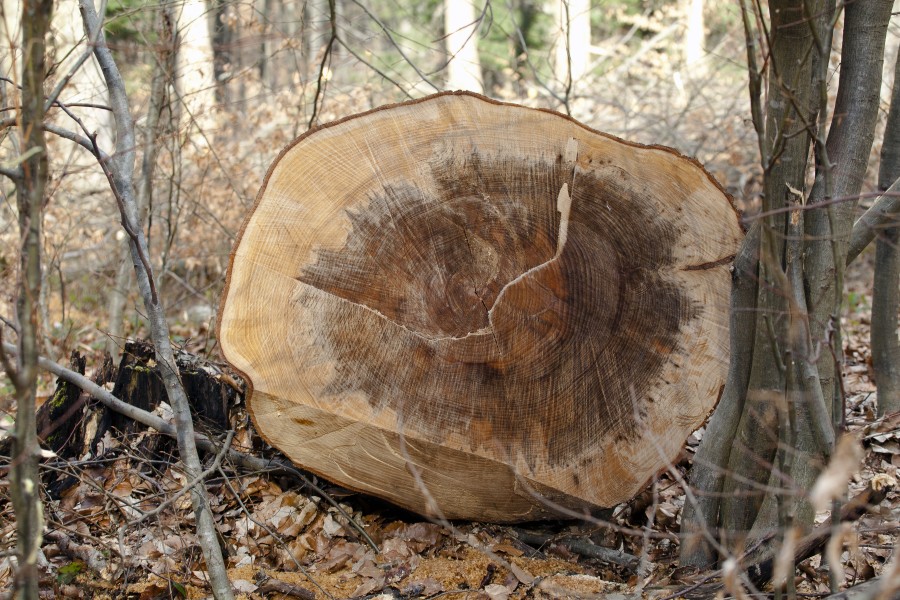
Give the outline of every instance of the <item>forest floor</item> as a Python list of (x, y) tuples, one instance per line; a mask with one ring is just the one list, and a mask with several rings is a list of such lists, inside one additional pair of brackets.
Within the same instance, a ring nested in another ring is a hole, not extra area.
[[(379, 500), (319, 481), (319, 486), (363, 528), (379, 549), (377, 554), (333, 504), (286, 476), (252, 472), (230, 465), (208, 481), (208, 491), (233, 585), (241, 598), (285, 597), (283, 584), (295, 584), (294, 594), (306, 600), (358, 598), (434, 598), (447, 595), (472, 600), (548, 599), (603, 594), (611, 599), (631, 594), (660, 598), (676, 594), (705, 575), (694, 569), (678, 568), (679, 527), (686, 494), (671, 474), (664, 474), (639, 496), (601, 514), (602, 521), (558, 521), (509, 526), (474, 522), (434, 523)], [(171, 445), (156, 445), (152, 461), (140, 453), (157, 434), (133, 428), (124, 433), (112, 428), (103, 437), (103, 455), (92, 461), (49, 461), (45, 469), (47, 527), (43, 549), (45, 563), (41, 597), (158, 599), (163, 598), (205, 598), (209, 593), (188, 497), (184, 495), (153, 519), (120, 532), (125, 520), (156, 506), (187, 482)], [(863, 439), (866, 457), (850, 483), (850, 497), (862, 491), (877, 473), (895, 476), (900, 462), (900, 416), (876, 421), (869, 339), (872, 258), (868, 252), (848, 270), (844, 325), (848, 427)], [(900, 495), (893, 491), (878, 508), (856, 523), (842, 556), (845, 587), (879, 574), (891, 555), (900, 522)], [(240, 395), (229, 409), (229, 425), (238, 431), (231, 447), (260, 457), (278, 455), (255, 432)], [(829, 593), (828, 566), (816, 555), (799, 567), (798, 591), (816, 597)], [(15, 546), (15, 517), (8, 496), (8, 480), (0, 480), (0, 550)], [(618, 551), (640, 562), (626, 566), (584, 555), (584, 542)], [(704, 429), (692, 434), (676, 466), (685, 475)], [(13, 570), (10, 556), (0, 559), (0, 586), (9, 587)], [(518, 539), (523, 530), (547, 540), (531, 546)], [(166, 405), (155, 401), (156, 411), (165, 417)], [(828, 513), (820, 513), (816, 522), (826, 522)]]

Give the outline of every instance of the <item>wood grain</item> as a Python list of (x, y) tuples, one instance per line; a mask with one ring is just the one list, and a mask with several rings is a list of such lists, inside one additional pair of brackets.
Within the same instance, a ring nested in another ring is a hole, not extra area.
[(524, 489), (529, 486), (577, 511), (616, 504), (638, 492), (679, 450), (715, 404), (727, 368), (729, 267), (743, 234), (729, 199), (702, 167), (667, 148), (634, 145), (594, 131), (557, 113), (498, 103), (470, 93), (446, 93), (357, 115), (313, 131), (293, 142), (273, 164), (234, 249), (219, 318), (219, 341), (226, 359), (253, 383), (249, 405), (260, 433), (299, 464), (337, 482), (425, 513), (425, 501), (400, 450), (401, 436), (444, 515), (507, 522), (549, 517), (554, 513)]

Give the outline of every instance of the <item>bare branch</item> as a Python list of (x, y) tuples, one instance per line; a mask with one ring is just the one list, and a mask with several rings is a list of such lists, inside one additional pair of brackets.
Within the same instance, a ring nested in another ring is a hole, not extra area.
[(897, 179), (855, 223), (851, 232), (846, 263), (848, 265), (853, 262), (872, 240), (876, 237), (878, 230), (890, 226), (900, 212), (900, 179)]
[(391, 34), (389, 29), (384, 25), (374, 13), (359, 0), (352, 1), (364, 10), (381, 28), (392, 44), (398, 51), (406, 62), (410, 64), (423, 81), (427, 83), (438, 92), (443, 91), (440, 87), (431, 81), (405, 53), (400, 45), (399, 45)]

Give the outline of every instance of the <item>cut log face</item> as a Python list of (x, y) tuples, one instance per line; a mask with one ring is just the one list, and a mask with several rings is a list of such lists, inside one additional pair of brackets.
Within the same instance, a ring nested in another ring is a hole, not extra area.
[(633, 496), (673, 458), (715, 405), (725, 379), (728, 360), (729, 268), (743, 235), (734, 207), (715, 181), (696, 163), (667, 148), (641, 146), (601, 134), (557, 113), (495, 102), (470, 93), (445, 93), (344, 119), (306, 133), (275, 160), (234, 248), (219, 317), (219, 341), (225, 358), (252, 383), (249, 406), (259, 432), (299, 465), (350, 488), (374, 494), (421, 513), (435, 513), (412, 473), (414, 468), (445, 517), (510, 522), (558, 516), (552, 502), (577, 511), (612, 506)]

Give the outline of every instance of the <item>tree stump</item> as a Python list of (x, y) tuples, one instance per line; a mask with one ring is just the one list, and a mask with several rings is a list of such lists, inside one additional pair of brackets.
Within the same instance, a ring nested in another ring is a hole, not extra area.
[(559, 516), (554, 504), (578, 511), (613, 506), (640, 491), (679, 451), (715, 405), (725, 380), (728, 358), (729, 268), (743, 235), (732, 201), (701, 165), (668, 148), (630, 143), (595, 131), (557, 113), (497, 102), (459, 91), (378, 109), (322, 126), (296, 139), (275, 160), (233, 250), (217, 325), (223, 355), (253, 386), (247, 403), (259, 432), (300, 466), (345, 486), (379, 496), (421, 513), (504, 522)]

